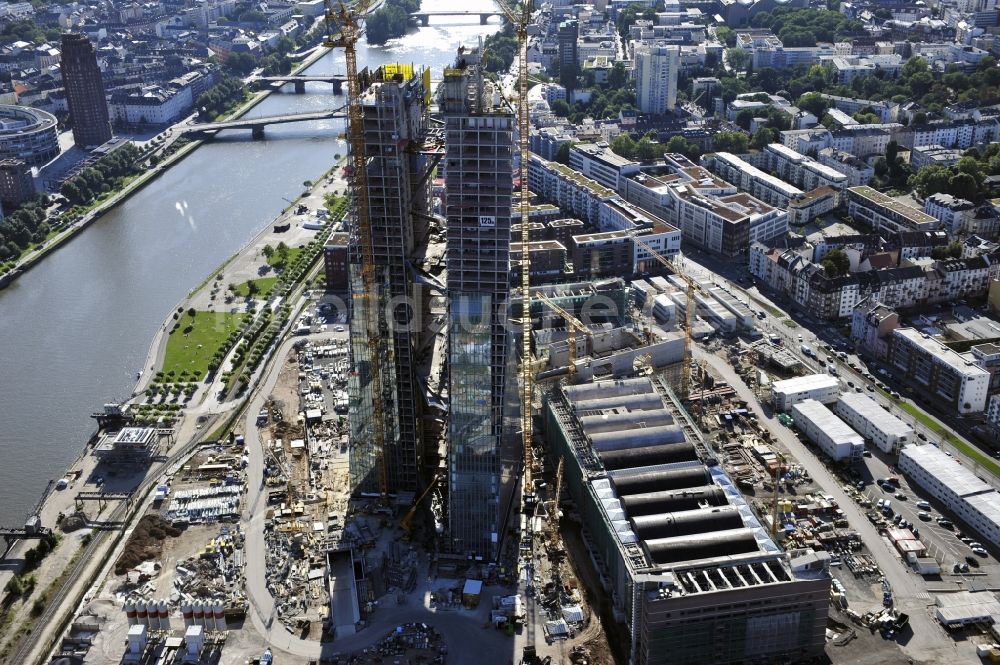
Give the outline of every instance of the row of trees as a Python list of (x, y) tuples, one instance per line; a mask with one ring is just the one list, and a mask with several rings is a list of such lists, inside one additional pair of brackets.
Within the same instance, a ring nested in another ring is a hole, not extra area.
[(23, 19), (8, 24), (0, 33), (0, 42), (7, 44), (17, 41), (25, 41), (39, 46), (47, 42), (56, 44), (60, 42), (62, 32), (58, 25), (47, 26), (41, 25), (30, 19)]
[(835, 11), (800, 8), (777, 7), (770, 12), (762, 12), (755, 15), (750, 21), (750, 25), (755, 28), (767, 28), (776, 34), (785, 47), (805, 47), (814, 46), (819, 42), (834, 42), (850, 36), (864, 36), (866, 32), (862, 23)]
[(86, 205), (104, 193), (112, 191), (120, 186), (123, 178), (139, 172), (140, 168), (137, 163), (139, 156), (139, 149), (133, 144), (129, 143), (99, 160), (91, 167), (84, 168), (80, 173), (64, 182), (60, 189), (60, 193), (67, 198), (72, 205)]
[(366, 31), (368, 42), (372, 44), (383, 44), (390, 39), (402, 36), (406, 33), (410, 13), (418, 11), (420, 7), (420, 0), (387, 0), (385, 4), (366, 19)]
[(486, 37), (484, 41), (485, 63), (486, 70), (494, 73), (505, 72), (510, 68), (518, 51), (518, 46), (513, 25), (504, 17), (503, 26), (501, 30)]
[(43, 241), (51, 231), (47, 221), (46, 208), (48, 204), (48, 198), (44, 195), (40, 195), (34, 199), (24, 204), (16, 211), (6, 216), (0, 223), (0, 263), (19, 257), (31, 244)]
[(916, 190), (920, 196), (925, 197), (937, 193), (946, 193), (978, 203), (986, 198), (990, 192), (984, 184), (987, 175), (1000, 175), (1000, 144), (991, 143), (981, 155), (975, 148), (968, 150), (958, 162), (950, 167), (937, 165), (926, 166), (909, 178), (909, 186)]
[(247, 93), (244, 83), (238, 78), (230, 76), (224, 76), (220, 81), (200, 95), (196, 101), (196, 107), (204, 117), (213, 119), (225, 112), (237, 104), (245, 100)]

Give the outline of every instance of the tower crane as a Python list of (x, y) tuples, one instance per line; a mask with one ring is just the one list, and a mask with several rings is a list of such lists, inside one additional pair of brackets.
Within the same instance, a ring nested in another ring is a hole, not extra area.
[(497, 0), (497, 4), (504, 16), (514, 26), (518, 47), (518, 98), (517, 115), (520, 193), (519, 202), (522, 259), (521, 270), (522, 315), (521, 320), (522, 348), (520, 390), (522, 439), (524, 462), (522, 485), (522, 510), (527, 510), (535, 501), (534, 485), (532, 404), (533, 396), (533, 365), (531, 357), (530, 277), (530, 230), (528, 171), (530, 122), (527, 94), (529, 81), (527, 49), (528, 43), (528, 26), (531, 18), (532, 0), (523, 0), (518, 4), (512, 4), (512, 0)]
[(576, 335), (578, 331), (589, 337), (593, 337), (593, 331), (586, 326), (570, 313), (556, 303), (550, 298), (542, 293), (537, 293), (536, 296), (546, 305), (558, 314), (565, 320), (568, 331), (568, 373), (571, 378), (575, 375), (576, 371), (575, 363), (577, 354)]
[(679, 270), (676, 265), (664, 257), (649, 244), (635, 235), (631, 235), (633, 242), (647, 251), (655, 259), (673, 273), (679, 276), (686, 284), (685, 328), (682, 371), (682, 392), (685, 396), (691, 393), (691, 368), (693, 328), (695, 303), (695, 293), (697, 286), (694, 280)]
[(382, 364), (379, 339), (386, 337), (379, 334), (379, 286), (377, 282), (369, 204), (364, 125), (364, 113), (360, 101), (361, 90), (357, 67), (356, 44), (362, 33), (360, 22), (371, 6), (371, 0), (359, 0), (349, 6), (342, 0), (334, 8), (332, 0), (325, 0), (325, 16), (327, 35), (323, 45), (329, 48), (342, 48), (345, 54), (348, 95), (348, 138), (353, 176), (351, 186), (355, 214), (354, 225), (360, 246), (361, 270), (363, 293), (354, 292), (355, 312), (363, 309), (371, 378), (372, 431), (379, 485), (379, 493), (383, 503), (388, 501), (388, 481), (386, 453), (386, 426), (383, 397)]

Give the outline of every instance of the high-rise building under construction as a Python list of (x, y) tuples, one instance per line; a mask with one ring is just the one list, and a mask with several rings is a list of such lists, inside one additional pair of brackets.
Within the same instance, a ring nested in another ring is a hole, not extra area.
[[(429, 205), (428, 160), (419, 150), (427, 130), (429, 76), (409, 65), (385, 65), (374, 72), (360, 71), (367, 171), (367, 192), (375, 271), (375, 293), (366, 293), (361, 273), (361, 254), (359, 234), (351, 233), (350, 286), (352, 301), (350, 332), (352, 371), (349, 382), (350, 442), (350, 482), (355, 494), (415, 492), (419, 487), (422, 458), (420, 390), (415, 374), (415, 347), (421, 331), (420, 317), (426, 299), (422, 287), (415, 281), (411, 261), (428, 238), (427, 215)], [(381, 400), (385, 443), (377, 442), (372, 400)], [(365, 307), (376, 307), (377, 331), (370, 337)], [(378, 354), (381, 382), (372, 381), (372, 354)], [(373, 394), (380, 382), (382, 395)], [(377, 340), (376, 346), (369, 345), (369, 339)]]
[(502, 451), (510, 434), (504, 426), (508, 402), (509, 363), (510, 254), (512, 198), (512, 160), (515, 119), (511, 112), (501, 107), (500, 98), (492, 83), (484, 79), (479, 50), (462, 48), (453, 67), (445, 69), (439, 92), (439, 107), (445, 121), (445, 214), (447, 221), (448, 388), (449, 392), (448, 468), (448, 544), (453, 554), (484, 560), (495, 559), (501, 538), (505, 489)]

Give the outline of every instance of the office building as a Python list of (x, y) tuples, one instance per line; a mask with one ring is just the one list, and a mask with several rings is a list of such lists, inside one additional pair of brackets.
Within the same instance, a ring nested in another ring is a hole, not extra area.
[(513, 115), (502, 105), (498, 92), (485, 80), (479, 52), (461, 49), (454, 67), (446, 69), (438, 103), (445, 120), (445, 215), (447, 219), (447, 263), (448, 351), (450, 410), (448, 440), (448, 533), (446, 539), (453, 553), (478, 560), (493, 560), (497, 556), (503, 527), (500, 506), (506, 506), (501, 465), (502, 446), (513, 443), (513, 432), (505, 431), (504, 420), (507, 405), (510, 354), (508, 333), (512, 192)]
[(58, 132), (58, 122), (55, 116), (45, 111), (28, 107), (11, 105), (0, 105), (0, 159), (15, 159), (22, 160), (31, 166), (40, 166), (50, 161), (59, 155)]
[(680, 54), (680, 47), (664, 43), (640, 43), (635, 46), (634, 74), (636, 82), (637, 104), (641, 112), (654, 115), (661, 115), (673, 111), (676, 105), (677, 88)]
[(955, 515), (975, 531), (983, 541), (995, 547), (1000, 545), (1000, 494), (994, 488), (977, 477), (973, 471), (967, 468), (935, 446), (927, 445), (908, 445), (902, 449), (899, 458), (898, 469), (919, 486), (939, 500)]
[(6, 210), (11, 210), (36, 196), (36, 191), (30, 169), (24, 161), (19, 159), (5, 159), (0, 161), (0, 202)]
[(620, 192), (624, 187), (624, 181), (630, 175), (639, 173), (640, 164), (617, 154), (605, 143), (593, 144), (580, 143), (572, 146), (569, 152), (569, 166), (578, 173), (597, 182), (607, 188)]
[(65, 33), (62, 37), (62, 51), (61, 66), (68, 107), (73, 127), (74, 144), (83, 148), (98, 146), (110, 140), (112, 135), (107, 101), (101, 71), (98, 66), (95, 48), (85, 34)]
[(834, 406), (834, 412), (856, 431), (862, 435), (867, 443), (872, 443), (885, 453), (897, 454), (902, 447), (914, 441), (913, 429), (890, 412), (885, 410), (869, 396), (854, 392), (842, 394)]
[(975, 364), (972, 358), (953, 350), (926, 334), (912, 328), (896, 328), (890, 335), (888, 342), (887, 364), (897, 373), (903, 376), (903, 383), (924, 397), (934, 400), (937, 405), (953, 409), (962, 414), (982, 412), (986, 407), (990, 378), (989, 372)]
[[(360, 273), (361, 261), (359, 239), (355, 238), (351, 248), (351, 285), (353, 308), (350, 335), (353, 364), (357, 369), (349, 382), (349, 396), (351, 432), (350, 477), (354, 493), (381, 492), (383, 475), (388, 493), (413, 492), (419, 489), (422, 453), (420, 388), (415, 375), (415, 355), (425, 294), (415, 282), (409, 263), (426, 235), (420, 211), (428, 211), (429, 202), (425, 159), (418, 150), (407, 149), (421, 144), (426, 130), (428, 92), (424, 75), (409, 65), (386, 65), (376, 70), (359, 100), (365, 116), (365, 139), (368, 152), (368, 215), (371, 229), (376, 293), (364, 293), (365, 284)], [(384, 418), (384, 470), (372, 432), (374, 399), (380, 399)], [(369, 370), (374, 352), (379, 355), (382, 394), (378, 395)], [(369, 325), (377, 327), (377, 348), (369, 345)], [(375, 306), (378, 311), (370, 315), (366, 308)]]
[(327, 293), (342, 293), (346, 294), (349, 290), (349, 233), (335, 232), (330, 234), (324, 249), (324, 266), (325, 286)]
[(578, 52), (579, 22), (575, 19), (569, 19), (560, 23), (557, 30), (558, 50), (558, 56), (560, 67), (560, 72), (569, 71), (574, 68), (579, 69)]
[(792, 405), (791, 414), (796, 427), (801, 431), (827, 456), (834, 461), (860, 462), (863, 456), (864, 444), (862, 437), (823, 404), (813, 399), (807, 399)]
[(706, 466), (700, 456), (704, 444), (695, 430), (690, 436), (682, 429), (679, 406), (658, 379), (640, 378), (564, 386), (545, 398), (545, 435), (558, 458), (565, 460), (564, 483), (576, 507), (613, 610), (625, 622), (628, 662), (640, 665), (705, 665), (747, 663), (804, 662), (823, 653), (830, 582), (827, 553), (804, 550), (782, 552), (720, 465)]
[(772, 387), (772, 402), (775, 410), (781, 412), (789, 411), (793, 405), (808, 399), (814, 400), (824, 404), (832, 404), (838, 398), (840, 391), (839, 381), (834, 377), (828, 374), (814, 374), (773, 382)]

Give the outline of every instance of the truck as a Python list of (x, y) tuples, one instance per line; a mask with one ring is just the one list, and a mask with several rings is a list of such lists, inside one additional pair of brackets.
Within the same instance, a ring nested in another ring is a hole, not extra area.
[(774, 345), (781, 345), (781, 336), (775, 333), (770, 333), (768, 337), (769, 341)]

